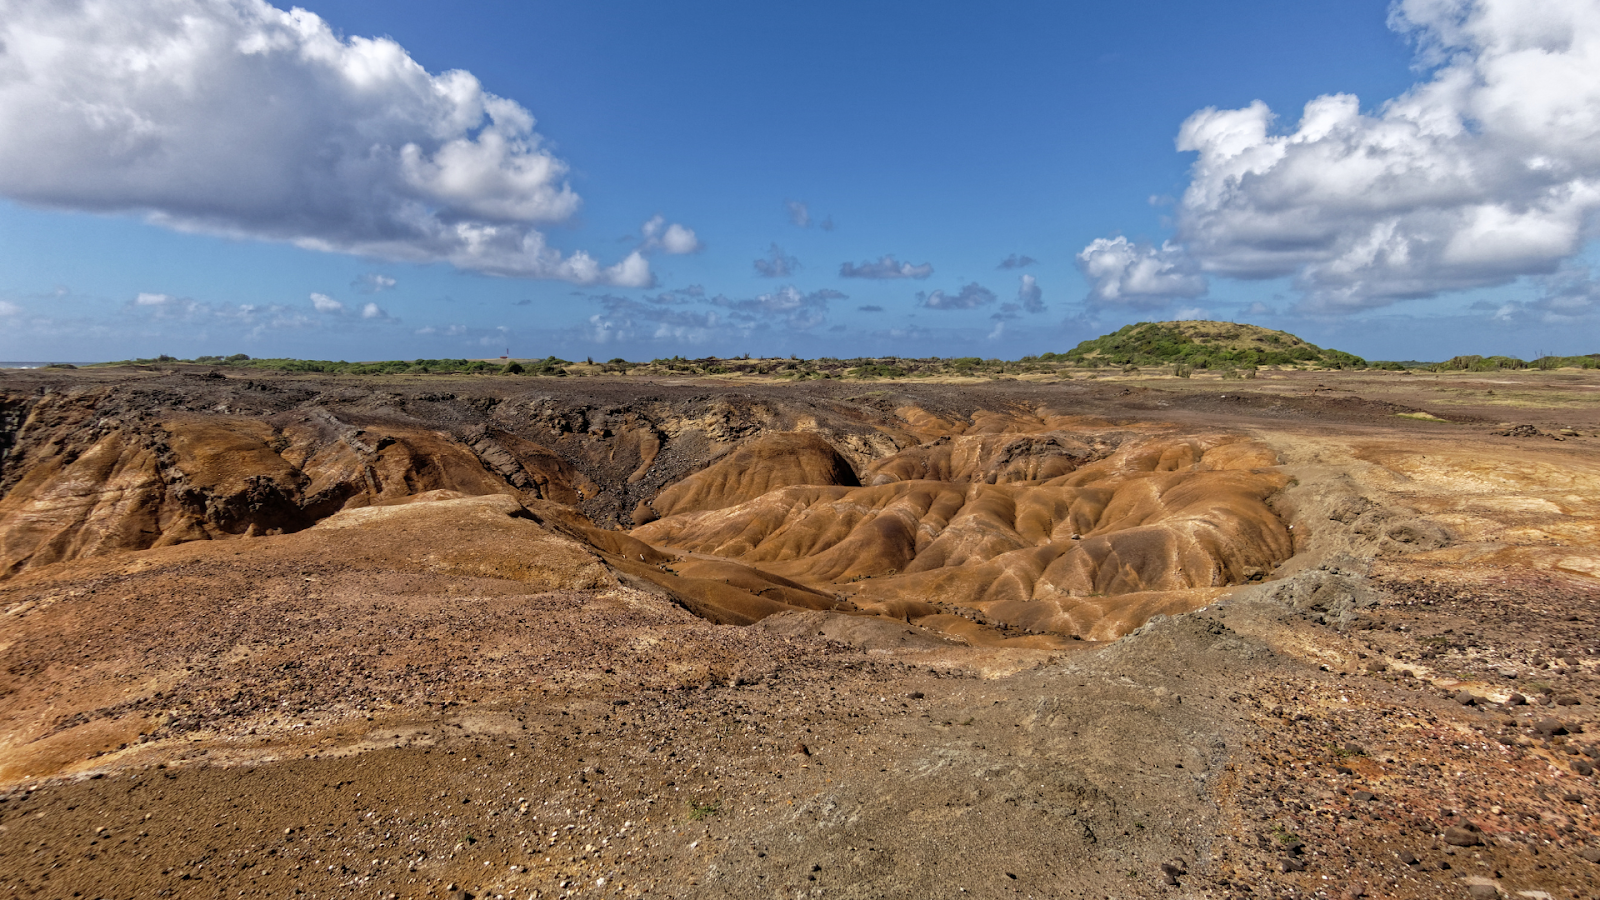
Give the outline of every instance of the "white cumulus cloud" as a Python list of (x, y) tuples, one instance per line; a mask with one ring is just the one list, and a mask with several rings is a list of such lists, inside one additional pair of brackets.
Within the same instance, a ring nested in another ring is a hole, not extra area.
[(1195, 264), (1178, 248), (1168, 243), (1160, 247), (1129, 241), (1124, 237), (1096, 239), (1077, 255), (1077, 265), (1091, 283), (1090, 300), (1098, 304), (1150, 308), (1164, 305), (1176, 298), (1194, 298), (1207, 292), (1207, 281), (1195, 269)]
[(367, 319), (388, 319), (390, 315), (374, 302), (368, 302), (363, 307), (361, 313), (362, 318)]
[(334, 314), (343, 312), (345, 308), (341, 302), (321, 293), (311, 293), (310, 297), (316, 312)]
[(1040, 313), (1045, 311), (1045, 306), (1042, 299), (1042, 289), (1038, 286), (1036, 277), (1032, 275), (1021, 275), (1020, 280), (1017, 302), (1023, 309), (1030, 313)]
[(377, 273), (366, 273), (351, 283), (352, 287), (365, 294), (372, 294), (395, 288), (398, 281), (392, 277)]
[(988, 289), (976, 283), (969, 283), (954, 294), (947, 294), (940, 289), (929, 293), (918, 292), (917, 297), (918, 305), (926, 308), (942, 310), (963, 310), (991, 304), (997, 301), (996, 295)]
[(1306, 296), (1303, 309), (1326, 312), (1366, 309), (1446, 291), (1503, 284), (1519, 276), (1551, 273), (1582, 248), (1588, 223), (1600, 208), (1600, 3), (1589, 0), (1398, 0), (1391, 8), (1389, 26), (1414, 40), (1426, 78), (1403, 94), (1366, 111), (1352, 94), (1323, 95), (1308, 103), (1294, 126), (1276, 131), (1273, 111), (1259, 101), (1241, 109), (1199, 111), (1182, 124), (1176, 145), (1198, 155), (1177, 211), (1178, 244), (1210, 273), (1245, 278), (1293, 277)]
[(101, 212), (134, 212), (172, 228), (288, 242), (311, 249), (420, 262), (444, 262), (483, 273), (632, 286), (652, 284), (648, 263), (636, 252), (608, 267), (581, 251), (567, 254), (549, 246), (537, 226), (569, 219), (580, 203), (566, 181), (567, 165), (545, 149), (527, 108), (486, 91), (468, 71), (430, 74), (391, 38), (340, 37), (319, 17), (302, 9), (282, 10), (259, 0), (0, 0), (0, 195), (40, 206)]
[(803, 293), (793, 286), (785, 286), (777, 291), (752, 298), (735, 300), (720, 296), (710, 299), (711, 304), (733, 310), (729, 319), (738, 324), (757, 325), (779, 322), (791, 330), (804, 330), (823, 323), (826, 319), (830, 301), (847, 297), (842, 293), (828, 288), (809, 293)]
[(642, 226), (645, 249), (660, 249), (667, 253), (678, 255), (693, 253), (703, 249), (703, 245), (698, 239), (694, 230), (677, 223), (668, 224), (663, 216), (655, 215)]
[(0, 316), (15, 316), (22, 314), (22, 307), (13, 302), (0, 300)]

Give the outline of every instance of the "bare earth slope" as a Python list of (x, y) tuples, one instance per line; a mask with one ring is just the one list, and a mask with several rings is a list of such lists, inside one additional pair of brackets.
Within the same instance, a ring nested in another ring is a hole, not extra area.
[(1512, 386), (1384, 374), (1290, 373), (1248, 385), (1202, 380), (853, 385), (418, 377), (234, 379), (194, 372), (7, 372), (0, 387), (0, 893), (21, 896), (645, 896), (1398, 896), (1600, 896), (1593, 788), (1600, 532), (1596, 386), (1568, 373), (1526, 373)]

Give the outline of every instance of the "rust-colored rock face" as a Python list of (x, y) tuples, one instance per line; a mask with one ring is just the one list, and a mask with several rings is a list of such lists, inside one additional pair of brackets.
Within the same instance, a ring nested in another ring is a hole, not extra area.
[(87, 397), (68, 400), (42, 399), (19, 426), (25, 442), (7, 462), (9, 489), (0, 500), (0, 572), (15, 573), (26, 568), (112, 552), (139, 550), (188, 541), (294, 532), (343, 509), (398, 502), (431, 490), (449, 490), (471, 495), (496, 493), (573, 504), (598, 491), (595, 485), (547, 449), (479, 425), (456, 435), (391, 421), (358, 426), (323, 409), (265, 419), (230, 415), (170, 414), (129, 420), (96, 416)]
[[(789, 609), (846, 609), (910, 620), (972, 640), (1001, 640), (994, 624), (1029, 634), (1012, 638), (1046, 646), (1078, 638), (1110, 639), (1153, 616), (1203, 606), (1224, 586), (1259, 577), (1291, 554), (1287, 532), (1263, 500), (1284, 484), (1270, 450), (1236, 435), (1147, 436), (1049, 410), (931, 411), (909, 402), (863, 429), (857, 410), (719, 398), (603, 412), (546, 398), (464, 402), (438, 395), (341, 404), (319, 398), (284, 404), (209, 378), (195, 386), (226, 397), (203, 410), (84, 390), (10, 402), (24, 407), (0, 505), (0, 571), (11, 573), (72, 560), (194, 541), (295, 533), (331, 517), (443, 490), (459, 496), (498, 495), (545, 507), (573, 536), (714, 621), (744, 624)], [(635, 495), (633, 544), (626, 547), (590, 517), (597, 503), (626, 506), (625, 494)]]

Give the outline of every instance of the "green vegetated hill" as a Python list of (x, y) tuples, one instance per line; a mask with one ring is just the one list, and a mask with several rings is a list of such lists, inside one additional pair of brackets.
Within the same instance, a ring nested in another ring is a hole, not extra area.
[(1066, 361), (1087, 365), (1188, 366), (1197, 369), (1222, 368), (1251, 368), (1263, 366), (1316, 366), (1328, 368), (1365, 368), (1368, 364), (1363, 358), (1342, 351), (1322, 348), (1288, 333), (1246, 324), (1206, 321), (1181, 321), (1130, 324), (1108, 335), (1082, 342), (1075, 348), (1059, 356)]

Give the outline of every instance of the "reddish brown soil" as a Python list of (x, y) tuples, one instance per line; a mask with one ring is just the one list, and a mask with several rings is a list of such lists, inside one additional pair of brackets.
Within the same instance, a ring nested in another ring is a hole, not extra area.
[[(1596, 384), (1572, 373), (1521, 373), (1500, 379), (1296, 372), (1249, 382), (1107, 379), (1058, 383), (791, 385), (469, 378), (319, 379), (83, 371), (7, 373), (0, 382), (0, 559), (0, 894), (20, 896), (766, 896), (1301, 897), (1600, 896), (1595, 797), (1600, 519)], [(1075, 582), (1027, 559), (1097, 560)], [(913, 516), (900, 498), (910, 484), (934, 500)], [(928, 538), (895, 545), (886, 515)]]

